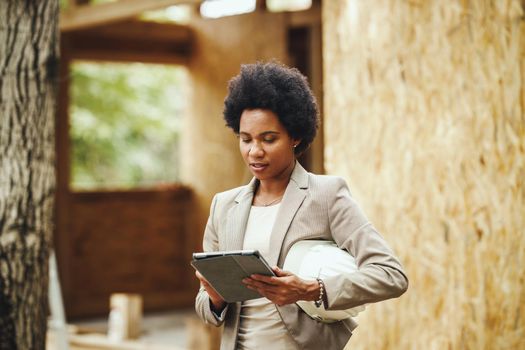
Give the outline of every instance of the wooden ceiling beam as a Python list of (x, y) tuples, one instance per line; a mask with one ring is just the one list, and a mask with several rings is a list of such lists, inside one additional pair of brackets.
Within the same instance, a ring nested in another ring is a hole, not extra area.
[(135, 17), (146, 11), (162, 9), (170, 6), (182, 4), (200, 4), (203, 0), (121, 0), (113, 2), (105, 3), (95, 5), (80, 5), (74, 6), (70, 9), (61, 13), (59, 25), (61, 31), (66, 32), (91, 27)]
[(193, 39), (192, 30), (188, 27), (181, 25), (167, 24), (129, 20), (86, 29), (67, 32), (61, 35), (61, 44), (65, 53), (69, 58), (108, 61), (146, 62), (153, 63), (186, 64), (191, 54)]
[(97, 36), (101, 38), (110, 37), (123, 39), (152, 40), (162, 40), (176, 42), (190, 43), (192, 39), (192, 29), (185, 25), (176, 24), (160, 23), (149, 21), (143, 21), (132, 19), (103, 25), (71, 32), (72, 33), (82, 33), (89, 34), (93, 36)]

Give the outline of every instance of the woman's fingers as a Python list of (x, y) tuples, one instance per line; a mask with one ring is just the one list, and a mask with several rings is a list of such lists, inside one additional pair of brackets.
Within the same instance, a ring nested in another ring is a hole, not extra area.
[(207, 281), (200, 272), (196, 270), (195, 273), (196, 277), (203, 283), (207, 283)]
[(283, 270), (278, 267), (279, 266), (274, 266), (272, 269), (277, 276), (279, 277), (290, 276), (294, 276), (294, 274), (288, 271)]
[(281, 278), (273, 276), (257, 275), (251, 275), (248, 279), (249, 279), (271, 285), (279, 285), (283, 283), (283, 280), (282, 282)]
[(207, 280), (197, 271), (195, 272), (196, 276), (207, 291), (209, 291), (211, 288), (211, 286)]
[(244, 279), (243, 282), (248, 288), (256, 291), (261, 295), (267, 298), (277, 305), (286, 305), (301, 300), (306, 300), (308, 289), (307, 283), (292, 273), (275, 268), (274, 269), (278, 277), (274, 276), (254, 275)]
[[(291, 293), (295, 294), (300, 288), (296, 281), (282, 279), (278, 281), (272, 280), (257, 280), (253, 278), (247, 278), (242, 281), (247, 287), (251, 287), (251, 289), (255, 289), (266, 293), (271, 292), (269, 293), (282, 294)], [(268, 281), (269, 283), (265, 282)]]
[(260, 288), (268, 290), (277, 290), (281, 288), (287, 289), (285, 287), (293, 285), (292, 281), (287, 280), (288, 278), (269, 277), (265, 276), (256, 275), (243, 279), (243, 283), (246, 285), (250, 285), (256, 288)]
[(224, 300), (215, 290), (203, 276), (197, 271), (196, 270), (195, 274), (208, 294), (212, 302), (217, 310), (219, 310), (224, 307), (225, 302)]

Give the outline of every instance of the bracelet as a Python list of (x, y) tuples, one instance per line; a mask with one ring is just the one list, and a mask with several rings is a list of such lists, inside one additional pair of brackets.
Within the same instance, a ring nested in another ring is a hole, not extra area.
[(320, 287), (319, 298), (318, 300), (314, 301), (314, 303), (317, 308), (321, 307), (322, 304), (323, 306), (323, 297), (325, 292), (325, 288), (324, 283), (320, 278), (316, 278), (317, 282), (318, 282)]

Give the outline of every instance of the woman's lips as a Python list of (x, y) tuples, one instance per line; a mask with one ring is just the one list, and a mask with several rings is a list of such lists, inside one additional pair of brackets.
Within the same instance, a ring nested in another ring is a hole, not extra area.
[(250, 163), (250, 167), (253, 171), (258, 172), (260, 172), (266, 169), (268, 165), (269, 164), (261, 163)]

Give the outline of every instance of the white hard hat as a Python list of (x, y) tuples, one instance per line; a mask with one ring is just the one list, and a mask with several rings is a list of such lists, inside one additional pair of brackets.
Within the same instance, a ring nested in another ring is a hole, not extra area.
[[(339, 248), (333, 241), (313, 240), (304, 240), (296, 243), (292, 246), (287, 255), (283, 267), (284, 270), (289, 271), (304, 279), (314, 279), (319, 278), (322, 280), (327, 277), (349, 274), (358, 270), (354, 257), (345, 250)], [(313, 318), (323, 322), (329, 323), (356, 316), (357, 314), (365, 309), (364, 305), (345, 310), (325, 310), (324, 305), (316, 307), (314, 301), (298, 301), (297, 305)]]

